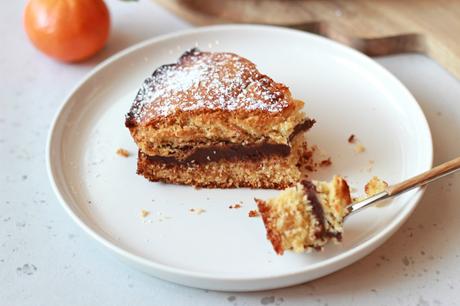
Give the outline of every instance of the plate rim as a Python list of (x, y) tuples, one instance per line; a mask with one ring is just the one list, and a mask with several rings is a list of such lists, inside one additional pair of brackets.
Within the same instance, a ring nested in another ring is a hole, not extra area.
[[(341, 266), (329, 272), (320, 275), (320, 276), (334, 272), (362, 258), (384, 243), (390, 236), (400, 228), (413, 212), (424, 193), (425, 188), (418, 189), (406, 203), (406, 205), (392, 221), (373, 237), (350, 249), (317, 263), (312, 264), (296, 271), (276, 274), (268, 277), (264, 276), (260, 277), (244, 276), (239, 277), (214, 275), (208, 272), (193, 271), (156, 262), (130, 252), (111, 242), (94, 230), (81, 219), (77, 215), (66, 201), (58, 184), (59, 179), (51, 158), (53, 145), (59, 131), (58, 124), (72, 98), (85, 83), (101, 70), (135, 51), (156, 43), (186, 35), (228, 30), (240, 30), (249, 29), (254, 30), (277, 31), (300, 34), (322, 41), (354, 56), (358, 56), (391, 79), (397, 82), (399, 87), (419, 111), (423, 127), (419, 127), (427, 134), (425, 140), (430, 148), (427, 152), (423, 162), (427, 170), (431, 168), (433, 163), (433, 141), (431, 131), (426, 116), (415, 98), (405, 86), (391, 72), (369, 57), (349, 47), (318, 35), (294, 29), (265, 25), (241, 24), (225, 24), (187, 29), (157, 36), (137, 43), (118, 52), (104, 60), (88, 72), (68, 93), (54, 115), (48, 134), (46, 146), (46, 167), (51, 186), (61, 205), (74, 222), (78, 224), (88, 235), (121, 257), (130, 261), (137, 266), (144, 266), (159, 273), (154, 276), (168, 280), (178, 277), (207, 281), (218, 281), (231, 283), (239, 282), (276, 280), (294, 278), (311, 273), (335, 264)], [(307, 281), (303, 280), (286, 285), (263, 286), (256, 290), (289, 286)], [(197, 285), (196, 287), (205, 288), (210, 288), (210, 286)], [(173, 281), (177, 283), (188, 284), (189, 282)], [(166, 277), (163, 273), (169, 273), (172, 277)], [(348, 261), (344, 266), (339, 264)], [(244, 289), (238, 291), (249, 291)]]

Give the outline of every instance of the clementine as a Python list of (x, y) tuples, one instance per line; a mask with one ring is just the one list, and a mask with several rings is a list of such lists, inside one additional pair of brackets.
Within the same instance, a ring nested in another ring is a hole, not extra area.
[(35, 46), (44, 53), (61, 61), (72, 62), (86, 59), (101, 49), (105, 44), (108, 38), (110, 25), (110, 17), (108, 9), (103, 0), (30, 0), (25, 7), (24, 18), (24, 25), (27, 35)]

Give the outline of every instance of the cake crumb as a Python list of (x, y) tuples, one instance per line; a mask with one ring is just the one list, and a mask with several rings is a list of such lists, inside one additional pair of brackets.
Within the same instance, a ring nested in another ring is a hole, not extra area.
[(364, 190), (367, 195), (370, 196), (374, 195), (383, 191), (388, 187), (388, 183), (375, 176), (365, 185)]
[(260, 215), (258, 211), (256, 210), (250, 210), (248, 213), (248, 217), (254, 218), (255, 217), (259, 217)]
[(198, 215), (202, 214), (202, 213), (206, 212), (206, 210), (202, 208), (190, 208), (189, 210), (190, 212), (195, 214)]
[(316, 145), (309, 147), (305, 145), (303, 149), (303, 152), (301, 156), (299, 164), (301, 169), (304, 174), (308, 176), (306, 172), (317, 172), (320, 167), (326, 167), (332, 165), (332, 159)]
[(332, 163), (332, 162), (330, 157), (326, 159), (321, 161), (319, 164), (320, 167), (327, 167), (333, 164)]
[(126, 149), (120, 148), (118, 150), (117, 148), (116, 154), (118, 155), (126, 158), (130, 156), (129, 150), (128, 152)]
[(235, 203), (237, 204), (230, 205), (229, 208), (232, 209), (238, 209), (242, 207), (239, 203)]
[(356, 153), (361, 153), (365, 152), (366, 149), (365, 148), (361, 143), (360, 143), (356, 144), (356, 145), (354, 149)]
[(144, 218), (145, 218), (150, 215), (150, 211), (143, 209), (141, 211), (141, 217)]
[(356, 139), (354, 134), (351, 134), (348, 139), (348, 143), (355, 143)]
[(348, 143), (352, 144), (356, 144), (354, 148), (354, 151), (357, 153), (362, 153), (366, 150), (364, 146), (358, 141), (357, 137), (353, 134), (351, 134), (348, 139)]

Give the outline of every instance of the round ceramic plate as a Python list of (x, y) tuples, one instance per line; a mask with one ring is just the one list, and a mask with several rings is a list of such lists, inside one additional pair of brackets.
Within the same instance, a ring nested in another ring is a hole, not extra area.
[[(230, 25), (200, 28), (156, 38), (134, 46), (114, 56), (98, 66), (67, 97), (54, 122), (49, 138), (47, 160), (51, 183), (60, 201), (71, 217), (88, 233), (127, 263), (145, 272), (163, 279), (190, 286), (216, 290), (247, 291), (283, 287), (308, 281), (335, 271), (358, 260), (383, 243), (411, 214), (422, 194), (422, 190), (416, 190), (394, 199), (384, 207), (371, 208), (349, 218), (346, 223), (343, 244), (328, 245), (325, 251), (306, 254), (287, 253), (278, 257), (265, 237), (265, 231), (261, 218), (248, 218), (248, 211), (255, 209), (254, 197), (265, 199), (276, 194), (273, 190), (230, 189), (196, 189), (192, 187), (151, 183), (136, 174), (136, 146), (123, 122), (140, 84), (160, 65), (175, 62), (183, 52), (193, 47), (208, 51), (234, 52), (255, 62), (260, 71), (289, 86), (294, 96), (307, 102), (304, 111), (318, 122), (307, 135), (310, 144), (315, 144), (333, 160), (333, 165), (311, 175), (316, 179), (328, 179), (333, 173), (346, 176), (351, 186), (357, 189), (356, 194), (362, 194), (363, 185), (372, 175), (377, 175), (392, 184), (428, 169), (432, 162), (432, 142), (427, 122), (419, 106), (411, 95), (395, 77), (366, 56), (324, 38), (293, 30), (264, 26)], [(352, 133), (365, 148), (365, 152), (355, 153), (355, 145), (346, 142)], [(118, 148), (126, 149), (132, 154), (127, 159), (116, 154)], [(241, 203), (241, 209), (228, 209), (234, 203)], [(205, 210), (200, 214), (190, 212), (190, 208)], [(151, 213), (144, 218), (140, 217), (142, 209)]]

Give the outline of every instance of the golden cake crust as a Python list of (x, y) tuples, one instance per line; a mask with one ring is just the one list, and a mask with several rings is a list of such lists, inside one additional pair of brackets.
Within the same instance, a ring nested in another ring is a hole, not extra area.
[(126, 123), (128, 127), (152, 125), (183, 112), (211, 113), (215, 112), (236, 111), (248, 113), (279, 113), (291, 108), (295, 108), (289, 89), (284, 85), (259, 72), (253, 63), (242, 57), (232, 53), (222, 53), (202, 52), (197, 49), (192, 49), (181, 56), (177, 63), (164, 65), (155, 70), (151, 77), (147, 78), (138, 93), (130, 111), (127, 116)]

